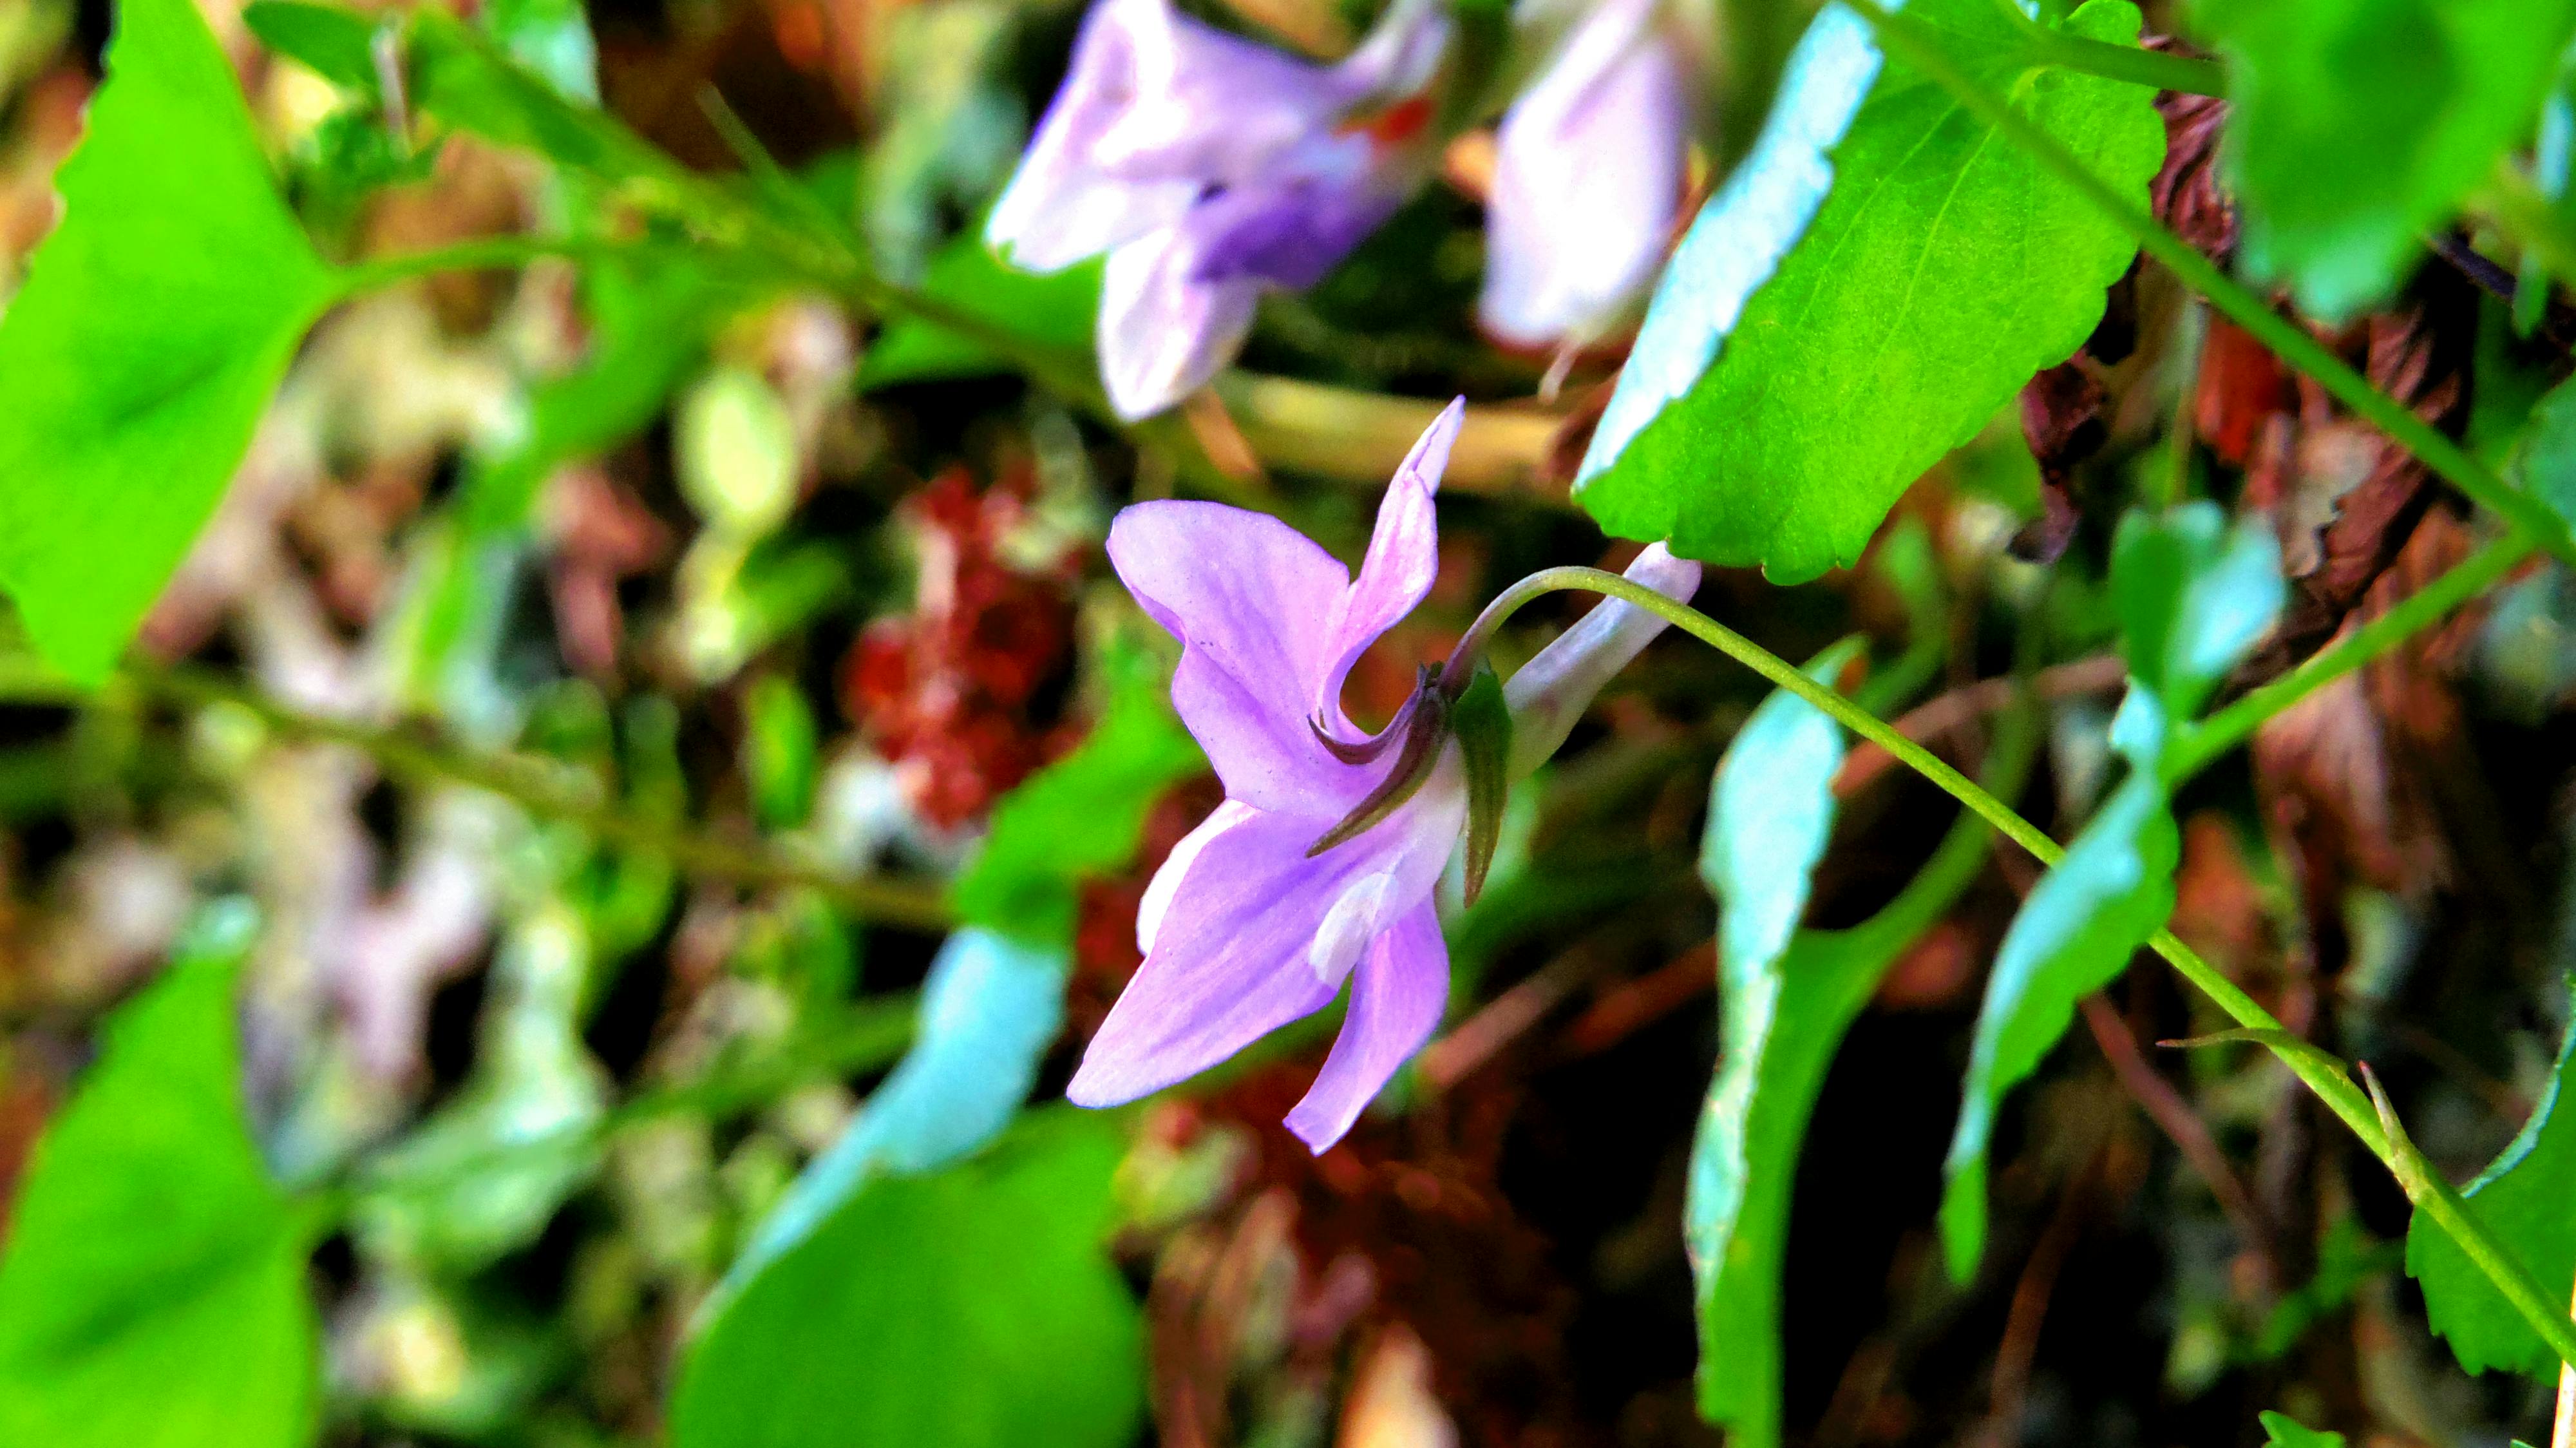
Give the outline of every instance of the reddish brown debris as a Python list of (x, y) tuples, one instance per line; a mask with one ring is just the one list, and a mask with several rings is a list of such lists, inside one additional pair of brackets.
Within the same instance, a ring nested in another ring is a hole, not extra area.
[(1066, 669), (1071, 646), (1072, 592), (1080, 559), (1069, 550), (1031, 567), (1004, 557), (1003, 544), (1025, 521), (1029, 480), (1018, 476), (979, 491), (962, 468), (948, 471), (905, 500), (899, 512), (915, 536), (919, 572), (913, 613), (879, 619), (865, 630), (843, 665), (846, 706), (885, 756), (895, 763), (910, 802), (933, 824), (950, 828), (968, 821), (1048, 758), (1052, 744), (1037, 709), (1042, 691)]

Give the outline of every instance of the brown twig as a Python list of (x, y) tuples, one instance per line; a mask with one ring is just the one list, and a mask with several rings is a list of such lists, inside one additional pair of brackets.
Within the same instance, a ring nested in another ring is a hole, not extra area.
[(1580, 945), (1563, 952), (1425, 1048), (1417, 1061), (1417, 1075), (1426, 1084), (1440, 1090), (1457, 1084), (1565, 1001), (1603, 963), (1598, 952)]
[(1711, 990), (1718, 980), (1714, 942), (1702, 942), (1665, 965), (1607, 991), (1567, 1026), (1562, 1034), (1563, 1053), (1573, 1058), (1596, 1054)]
[(2255, 1254), (2266, 1270), (2266, 1281), (2278, 1280), (2272, 1268), (2270, 1240), (2261, 1211), (2228, 1162), (2205, 1123), (2177, 1090), (2146, 1060), (2129, 1025), (2099, 991), (2083, 998), (2079, 1006), (2087, 1025), (2123, 1088), (2175, 1145), (2210, 1188), (2246, 1250)]
[(2002, 1446), (2019, 1442), (2031, 1368), (2054, 1285), (2075, 1242), (2094, 1167), (2090, 1159), (2069, 1182), (2015, 1286), (1991, 1381), (1991, 1414), (1980, 1441)]

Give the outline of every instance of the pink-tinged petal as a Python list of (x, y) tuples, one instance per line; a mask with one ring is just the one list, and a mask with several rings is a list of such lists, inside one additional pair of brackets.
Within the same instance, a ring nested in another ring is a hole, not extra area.
[(1401, 1065), (1422, 1047), (1440, 1022), (1448, 990), (1448, 958), (1435, 907), (1425, 900), (1376, 939), (1354, 973), (1350, 1002), (1342, 1029), (1311, 1089), (1286, 1118), (1286, 1126), (1319, 1155), (1340, 1139)]
[(1185, 225), (1176, 224), (1112, 251), (1105, 269), (1095, 337), (1104, 387), (1114, 411), (1125, 420), (1137, 421), (1171, 407), (1209, 381), (1237, 354), (1254, 318), (1263, 282), (1250, 276), (1203, 279), (1197, 275), (1197, 255)]
[(1429, 899), (1463, 824), (1464, 790), (1452, 765), (1378, 828), (1317, 858), (1304, 854), (1317, 835), (1312, 821), (1261, 814), (1218, 832), (1202, 846), (1160, 920), (1151, 951), (1089, 1045), (1066, 1095), (1077, 1104), (1102, 1107), (1130, 1101), (1190, 1077), (1240, 1050), (1261, 1036), (1326, 1005), (1372, 941)]
[(1110, 562), (1141, 607), (1184, 645), (1171, 690), (1175, 709), (1207, 755), (1230, 800), (1307, 821), (1310, 841), (1362, 799), (1385, 771), (1336, 761), (1315, 739), (1308, 716), (1325, 668), (1329, 622), (1348, 581), (1347, 571), (1323, 549), (1275, 517), (1207, 501), (1157, 501), (1130, 506), (1115, 517), (1106, 547)]
[(1498, 128), (1494, 179), (1488, 201), (1487, 275), (1479, 305), (1480, 323), (1502, 340), (1534, 346), (1583, 336), (1608, 322), (1651, 278), (1669, 242), (1684, 190), (1689, 106), (1685, 68), (1675, 46), (1652, 26), (1654, 0), (1603, 0), (1577, 25), (1547, 69), (1518, 97)]
[(1140, 897), (1137, 918), (1137, 942), (1140, 953), (1151, 953), (1162, 920), (1192, 863), (1210, 842), (1230, 828), (1256, 817), (1258, 812), (1248, 806), (1229, 799), (1220, 803), (1210, 815), (1174, 845)]
[(1137, 99), (1135, 24), (1139, 7), (1159, 11), (1164, 0), (1107, 0), (1086, 19), (1065, 78), (1006, 189), (986, 219), (985, 239), (1015, 266), (1035, 272), (1054, 272), (1171, 225), (1194, 204), (1202, 188), (1197, 178), (1139, 179), (1114, 175), (1099, 163), (1101, 140)]
[(1344, 723), (1338, 699), (1348, 671), (1369, 646), (1419, 605), (1434, 583), (1438, 566), (1437, 528), (1434, 498), (1463, 419), (1464, 400), (1460, 397), (1441, 412), (1419, 438), (1389, 484), (1381, 502), (1361, 569), (1334, 611), (1330, 630), (1329, 665), (1313, 707), (1334, 725)]
[[(1514, 726), (1509, 773), (1515, 778), (1528, 774), (1555, 752), (1603, 686), (1668, 626), (1661, 617), (1623, 601), (1605, 599), (1517, 671), (1504, 687)], [(1643, 550), (1625, 571), (1624, 576), (1678, 602), (1688, 602), (1701, 581), (1701, 564), (1674, 556), (1658, 542)]]

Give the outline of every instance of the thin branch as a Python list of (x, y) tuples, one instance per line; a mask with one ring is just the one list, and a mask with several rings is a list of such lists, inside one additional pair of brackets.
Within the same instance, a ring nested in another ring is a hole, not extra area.
[(479, 754), (429, 742), (405, 732), (305, 714), (215, 671), (184, 665), (164, 669), (132, 668), (126, 676), (147, 693), (189, 705), (227, 705), (250, 713), (279, 735), (355, 747), (393, 774), (418, 782), (460, 783), (501, 797), (540, 817), (569, 822), (601, 841), (669, 861), (683, 872), (758, 886), (807, 888), (857, 917), (923, 930), (944, 929), (951, 916), (940, 890), (925, 882), (849, 876), (754, 845), (731, 841), (618, 808), (567, 782), (552, 763), (522, 755)]

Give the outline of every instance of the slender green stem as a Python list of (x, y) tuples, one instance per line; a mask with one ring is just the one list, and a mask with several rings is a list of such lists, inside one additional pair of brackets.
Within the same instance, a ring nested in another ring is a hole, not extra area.
[[(1579, 590), (1599, 593), (1653, 613), (1798, 696), (1921, 774), (2049, 867), (2063, 859), (2063, 848), (2001, 800), (1855, 703), (1706, 615), (1628, 579), (1597, 569), (1565, 566), (1533, 574), (1504, 591), (1471, 626), (1450, 658), (1448, 670), (1471, 669), (1494, 631), (1517, 608), (1548, 592)], [(2460, 1205), (2455, 1193), (2437, 1182), (2422, 1204), (2434, 1223), (2457, 1242), (2562, 1358), (2576, 1365), (2576, 1323), (2554, 1306), (2518, 1261)], [(2378, 1112), (2336, 1059), (2306, 1043), (2267, 1042), (2272, 1050), (2404, 1184), (2411, 1165), (2383, 1127)], [(2281, 1023), (2248, 994), (2167, 929), (2158, 931), (2147, 944), (2242, 1027), (2277, 1034)]]
[(1846, 0), (1853, 10), (1872, 25), (1889, 49), (1950, 93), (1961, 106), (2005, 135), (2139, 242), (2140, 247), (2291, 366), (2313, 378), (2349, 410), (2375, 426), (2471, 498), (2513, 522), (2555, 555), (2576, 563), (2576, 539), (2566, 522), (2539, 500), (2519, 490), (2397, 400), (2377, 388), (2303, 328), (2274, 312), (2269, 305), (2155, 220), (2138, 202), (2114, 189), (2056, 139), (1966, 74), (1921, 27), (1872, 0)]
[(2379, 657), (2484, 591), (2534, 551), (2535, 545), (2525, 536), (2510, 534), (2493, 541), (2379, 616), (2288, 672), (2252, 690), (2187, 730), (2177, 744), (2176, 775), (2189, 775), (2252, 735), (2261, 725), (2325, 685)]
[(2033, 60), (2051, 66), (2156, 89), (2222, 98), (2227, 94), (2224, 69), (2215, 62), (2044, 30), (2032, 45)]
[(274, 731), (287, 736), (349, 746), (367, 753), (391, 773), (416, 781), (463, 784), (507, 799), (534, 815), (570, 822), (601, 841), (667, 860), (686, 872), (758, 885), (808, 887), (855, 916), (924, 929), (944, 928), (951, 921), (947, 907), (936, 887), (908, 881), (847, 876), (755, 846), (693, 832), (674, 823), (622, 810), (570, 782), (549, 762), (526, 757), (477, 754), (445, 747), (397, 731), (305, 714), (212, 671), (185, 666), (163, 670), (129, 669), (127, 676), (144, 690), (187, 705), (228, 705), (249, 712)]

